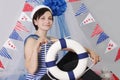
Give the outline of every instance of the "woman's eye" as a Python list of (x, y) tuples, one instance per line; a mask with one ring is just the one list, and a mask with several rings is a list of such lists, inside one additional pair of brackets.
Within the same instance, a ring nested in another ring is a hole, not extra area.
[(52, 18), (47, 18), (50, 20), (52, 20)]
[(41, 19), (45, 19), (43, 16)]

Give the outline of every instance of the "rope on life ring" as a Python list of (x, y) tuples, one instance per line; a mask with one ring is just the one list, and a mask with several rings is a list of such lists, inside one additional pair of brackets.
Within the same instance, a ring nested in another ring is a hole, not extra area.
[[(67, 39), (61, 38), (63, 39), (60, 39), (56, 42), (50, 47), (46, 56), (46, 64), (48, 71), (52, 77), (53, 79), (64, 80), (75, 80), (82, 76), (82, 75), (84, 72), (87, 66), (88, 58), (88, 54), (81, 44), (71, 39)], [(68, 71), (63, 71), (58, 68), (56, 64), (56, 58), (57, 52), (63, 49), (66, 48), (68, 48), (73, 50), (77, 53), (79, 61), (78, 59), (78, 63), (76, 67), (72, 70), (67, 72)]]

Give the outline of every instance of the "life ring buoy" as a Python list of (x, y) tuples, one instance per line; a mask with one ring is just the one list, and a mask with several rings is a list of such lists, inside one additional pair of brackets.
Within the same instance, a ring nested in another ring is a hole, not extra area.
[[(50, 47), (46, 56), (46, 64), (48, 72), (55, 78), (59, 80), (75, 80), (81, 77), (87, 66), (88, 58), (88, 54), (81, 44), (80, 44), (77, 42), (71, 39), (67, 39), (61, 38), (63, 39), (60, 39), (56, 42)], [(79, 61), (78, 59), (78, 63), (76, 67), (72, 70), (67, 72), (68, 71), (63, 71), (58, 68), (56, 64), (56, 58), (57, 52), (63, 49), (64, 48), (69, 48), (73, 50), (77, 53)]]

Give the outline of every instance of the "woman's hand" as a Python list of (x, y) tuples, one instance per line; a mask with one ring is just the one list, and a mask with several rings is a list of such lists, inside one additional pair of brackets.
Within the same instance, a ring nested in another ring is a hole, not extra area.
[(51, 37), (51, 40), (53, 43), (59, 40), (59, 39)]
[(35, 49), (38, 53), (40, 51), (42, 44), (44, 44), (48, 42), (49, 41), (45, 38), (38, 38), (38, 40), (36, 40), (36, 44), (34, 48), (34, 51)]
[(100, 58), (98, 54), (97, 54), (93, 51), (89, 49), (86, 49), (92, 59), (94, 64), (98, 64), (96, 63), (100, 62)]

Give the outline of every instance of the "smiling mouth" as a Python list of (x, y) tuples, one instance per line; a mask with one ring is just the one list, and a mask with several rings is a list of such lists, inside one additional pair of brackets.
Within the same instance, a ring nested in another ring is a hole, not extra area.
[(49, 25), (44, 25), (47, 26), (51, 26)]

